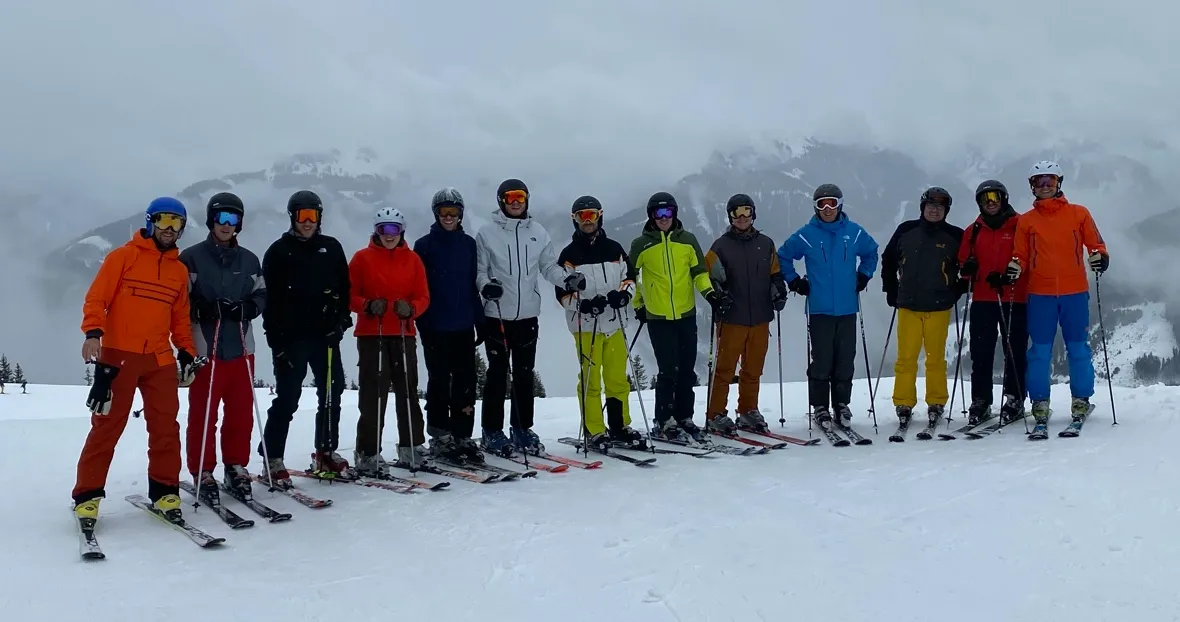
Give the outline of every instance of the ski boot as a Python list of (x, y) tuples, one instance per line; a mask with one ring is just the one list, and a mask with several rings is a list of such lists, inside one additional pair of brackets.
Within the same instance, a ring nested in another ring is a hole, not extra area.
[(896, 406), (895, 413), (899, 421), (899, 425), (904, 427), (908, 426), (912, 418), (912, 407), (906, 406)]
[(979, 425), (989, 417), (991, 404), (986, 399), (980, 398), (975, 398), (972, 402), (968, 409), (968, 425), (973, 427)]
[(704, 431), (696, 425), (694, 421), (690, 417), (677, 421), (677, 426), (680, 428), (681, 432), (694, 442), (698, 444), (709, 444)]
[(516, 449), (523, 453), (534, 456), (538, 456), (545, 451), (545, 447), (541, 442), (538, 435), (530, 429), (514, 427), (511, 430), (511, 440)]
[(1048, 439), (1048, 430), (1047, 426), (1051, 411), (1049, 400), (1035, 400), (1032, 405), (1032, 414), (1034, 418), (1034, 426), (1032, 431), (1029, 435), (1029, 439), (1038, 440)]
[(389, 468), (384, 458), (379, 452), (373, 455), (366, 455), (358, 450), (354, 452), (354, 469), (358, 477), (364, 477), (379, 478), (388, 477), (389, 473)]
[(586, 442), (589, 449), (603, 453), (607, 452), (613, 448), (610, 436), (606, 431), (589, 437)]
[(687, 442), (689, 439), (680, 428), (677, 422), (674, 418), (670, 418), (661, 423), (658, 420), (652, 431), (652, 438), (659, 440), (663, 440), (671, 442)]
[(647, 444), (644, 439), (643, 435), (638, 432), (629, 426), (624, 426), (616, 429), (612, 428), (609, 432), (610, 440), (618, 446), (621, 445), (625, 448), (643, 450), (647, 450)]
[(813, 410), (812, 419), (814, 423), (824, 430), (831, 430), (833, 425), (832, 417), (828, 406), (818, 405), (813, 405), (812, 410)]
[(356, 472), (343, 457), (334, 451), (321, 451), (312, 455), (313, 461), (311, 468), (312, 474), (322, 479), (339, 479), (345, 481), (351, 481), (357, 478)]
[(172, 493), (163, 495), (152, 502), (152, 508), (163, 515), (168, 520), (174, 523), (178, 523), (183, 521), (181, 498), (177, 494)]
[(245, 467), (240, 465), (224, 465), (223, 482), (225, 487), (236, 495), (247, 499), (252, 498), (252, 488), (251, 477)]
[(711, 432), (715, 432), (721, 435), (736, 435), (738, 427), (736, 423), (725, 413), (721, 413), (707, 419), (706, 426), (706, 431)]
[(1078, 423), (1083, 423), (1090, 413), (1092, 408), (1088, 398), (1074, 397), (1071, 402), (1071, 413), (1072, 421)]
[(1025, 417), (1024, 400), (1012, 395), (1004, 395), (1002, 405), (1000, 411), (1000, 424), (1005, 425), (1012, 423)]
[(492, 430), (484, 429), (480, 443), (481, 449), (490, 454), (502, 457), (511, 457), (514, 452), (512, 444), (502, 430)]
[(485, 457), (478, 444), (474, 440), (469, 437), (456, 439), (457, 454), (463, 462), (477, 466), (485, 464)]
[(425, 445), (420, 445), (411, 447), (398, 446), (397, 451), (398, 466), (409, 467), (429, 466), (431, 463), (431, 457)]
[(294, 486), (292, 480), (282, 458), (271, 458), (267, 463), (268, 479), (276, 489), (291, 490)]
[(835, 413), (834, 422), (841, 428), (849, 428), (852, 418), (852, 412), (848, 405), (837, 403), (835, 406)]
[(96, 497), (80, 503), (76, 503), (73, 509), (76, 517), (79, 519), (87, 519), (93, 521), (97, 520), (99, 511), (99, 507), (102, 497)]
[(757, 409), (739, 413), (735, 423), (738, 429), (758, 433), (769, 432), (769, 427), (764, 418)]
[(945, 406), (940, 404), (928, 405), (928, 420), (929, 424), (936, 426), (945, 413)]
[(464, 462), (464, 457), (455, 439), (449, 434), (446, 434), (438, 436), (432, 437), (429, 448), (432, 459), (439, 459), (452, 462)]
[(220, 506), (219, 490), (216, 479), (212, 472), (208, 471), (202, 471), (197, 479), (197, 488), (199, 496), (202, 500), (205, 500), (215, 507)]

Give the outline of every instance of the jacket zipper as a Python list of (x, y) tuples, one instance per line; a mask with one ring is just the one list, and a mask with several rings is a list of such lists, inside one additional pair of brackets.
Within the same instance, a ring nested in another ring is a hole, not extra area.
[(522, 286), (522, 277), (520, 269), (520, 248), (519, 229), (520, 223), (518, 222), (515, 227), (515, 236), (517, 252), (517, 311), (515, 319), (519, 321), (520, 317), (522, 298), (522, 294), (521, 290)]
[(661, 232), (662, 244), (664, 252), (666, 269), (669, 282), (669, 287), (671, 315), (668, 319), (677, 319), (674, 301), (674, 279), (672, 273), (670, 254), (670, 244), (668, 243), (669, 235), (665, 232)]

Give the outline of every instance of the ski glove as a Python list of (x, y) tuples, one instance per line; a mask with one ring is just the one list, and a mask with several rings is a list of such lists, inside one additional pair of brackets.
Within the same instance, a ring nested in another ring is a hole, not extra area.
[(586, 290), (586, 278), (581, 272), (573, 272), (564, 279), (563, 286), (567, 292), (582, 291)]
[(864, 291), (867, 287), (870, 280), (870, 277), (858, 271), (856, 276), (857, 280), (857, 292)]
[(1004, 284), (1011, 284), (1017, 281), (1022, 274), (1022, 267), (1017, 259), (1013, 258), (1008, 264), (1004, 274), (1003, 280)]
[(1095, 273), (1102, 274), (1109, 268), (1109, 257), (1103, 253), (1097, 252), (1092, 252), (1089, 256), (1088, 261), (1091, 268)]
[(615, 290), (608, 293), (606, 297), (607, 302), (612, 309), (624, 309), (630, 302), (632, 297), (629, 291), (623, 290)]
[(597, 316), (604, 313), (608, 302), (605, 297), (600, 295), (589, 299), (582, 299), (579, 304), (579, 313), (586, 315)]
[(489, 301), (499, 301), (503, 295), (504, 291), (502, 286), (498, 280), (493, 279), (481, 289), (481, 293), (482, 297)]
[(986, 280), (989, 286), (996, 290), (1000, 290), (1005, 285), (1004, 274), (997, 271), (993, 271), (987, 275)]
[(976, 276), (979, 267), (977, 259), (973, 256), (970, 256), (964, 262), (960, 268), (960, 275), (964, 278), (970, 279)]
[(109, 414), (113, 397), (113, 393), (111, 388), (113, 381), (119, 372), (119, 368), (105, 363), (96, 363), (93, 381), (86, 403), (88, 409), (95, 415), (104, 416)]
[(215, 321), (221, 317), (221, 305), (216, 301), (195, 298), (190, 301), (190, 305), (197, 321), (208, 322)]
[(386, 313), (388, 305), (387, 300), (380, 298), (366, 301), (364, 308), (367, 313), (374, 316), (381, 317)]
[(396, 315), (403, 320), (412, 318), (414, 313), (414, 308), (408, 301), (402, 300), (397, 300), (394, 304), (394, 310)]
[(896, 308), (897, 304), (897, 299), (898, 293), (896, 289), (885, 289), (886, 299), (887, 305), (892, 308)]
[(806, 277), (797, 277), (788, 282), (788, 289), (791, 291), (803, 296), (808, 296), (810, 293), (810, 284)]
[(239, 322), (252, 320), (258, 316), (257, 305), (252, 301), (231, 301), (223, 299), (218, 301), (219, 311), (221, 319)]
[(195, 379), (195, 376), (198, 370), (205, 365), (208, 361), (205, 357), (199, 357), (195, 358), (192, 354), (181, 348), (177, 354), (177, 361), (179, 365), (178, 378), (181, 387), (189, 387)]
[(733, 306), (733, 298), (726, 292), (715, 289), (710, 289), (704, 296), (706, 300), (711, 306), (715, 314), (725, 316)]
[(781, 311), (785, 308), (788, 292), (787, 284), (781, 272), (771, 275), (771, 299), (772, 305), (776, 312)]
[(645, 307), (639, 307), (634, 310), (634, 314), (637, 321), (642, 325), (648, 322), (647, 312)]

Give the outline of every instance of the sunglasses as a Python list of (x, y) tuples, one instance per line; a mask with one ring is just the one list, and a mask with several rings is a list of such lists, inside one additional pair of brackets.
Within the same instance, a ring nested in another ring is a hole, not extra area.
[(839, 209), (842, 205), (843, 201), (842, 198), (828, 197), (822, 198), (815, 201), (814, 205), (816, 210), (825, 211), (829, 211)]
[(528, 193), (523, 190), (510, 190), (505, 192), (501, 195), (501, 199), (504, 204), (512, 205), (517, 204), (526, 204), (528, 197)]
[(977, 203), (980, 205), (985, 205), (988, 203), (1001, 203), (1002, 201), (1001, 193), (998, 191), (986, 191), (977, 195)]
[(577, 211), (572, 214), (573, 220), (579, 224), (593, 223), (598, 221), (601, 217), (601, 210), (593, 209), (583, 209)]
[(214, 221), (216, 225), (239, 226), (241, 222), (241, 217), (237, 212), (223, 211), (218, 211), (214, 213)]
[(309, 208), (302, 209), (299, 209), (295, 214), (295, 219), (297, 223), (304, 223), (308, 222), (313, 223), (318, 223), (321, 216), (320, 210)]
[(730, 211), (730, 217), (732, 218), (751, 217), (753, 210), (750, 206), (739, 206)]
[(449, 206), (447, 207), (442, 207), (438, 208), (438, 216), (441, 218), (460, 218), (462, 214), (462, 210), (457, 207)]
[(376, 225), (375, 230), (378, 236), (395, 236), (399, 235), (404, 231), (401, 225), (394, 223), (384, 223)]
[(153, 216), (152, 223), (154, 227), (164, 230), (171, 230), (174, 232), (179, 232), (185, 228), (185, 218), (177, 214), (165, 213), (161, 213)]
[(662, 207), (654, 210), (654, 218), (658, 220), (661, 219), (670, 219), (674, 217), (675, 213), (675, 209), (670, 207)]
[(1039, 175), (1032, 178), (1031, 182), (1034, 188), (1051, 188), (1056, 187), (1058, 180), (1055, 175)]

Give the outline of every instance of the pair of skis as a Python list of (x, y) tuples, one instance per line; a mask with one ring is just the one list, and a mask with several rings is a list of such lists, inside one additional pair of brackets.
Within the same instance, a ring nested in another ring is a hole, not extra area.
[(858, 445), (870, 445), (873, 443), (872, 439), (865, 437), (850, 426), (841, 426), (832, 421), (827, 422), (817, 422), (814, 424), (818, 427), (830, 444), (836, 447), (845, 447), (853, 444)]
[[(226, 540), (220, 537), (213, 536), (181, 519), (177, 520), (172, 520), (154, 508), (147, 498), (142, 495), (137, 494), (126, 496), (125, 500), (161, 521), (202, 548), (214, 547), (223, 544)], [(78, 517), (74, 515), (79, 534), (79, 553), (82, 560), (104, 560), (106, 556), (100, 545), (95, 533), (96, 525), (96, 519)]]
[[(1059, 438), (1074, 438), (1079, 437), (1085, 422), (1095, 409), (1095, 405), (1090, 404), (1086, 413), (1079, 417), (1072, 418), (1069, 424), (1057, 434)], [(1044, 424), (1037, 424), (1029, 435), (1028, 440), (1032, 441), (1048, 439), (1048, 418)], [(1050, 418), (1053, 412), (1050, 411)]]

